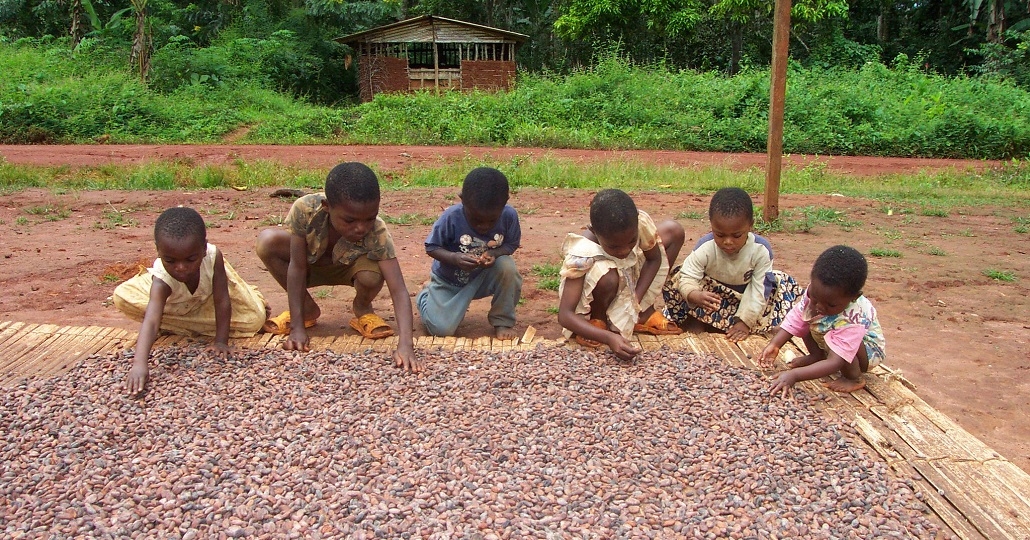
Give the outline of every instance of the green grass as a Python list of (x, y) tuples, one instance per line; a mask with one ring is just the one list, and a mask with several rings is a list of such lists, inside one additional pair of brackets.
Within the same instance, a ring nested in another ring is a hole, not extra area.
[(539, 277), (558, 277), (560, 274), (561, 264), (546, 263), (544, 264), (536, 264), (532, 266), (531, 271), (533, 274)]
[(1027, 234), (1030, 230), (1030, 218), (1020, 217), (1015, 217), (1011, 219), (1015, 223), (1014, 232), (1020, 234)]
[(550, 306), (546, 308), (546, 312), (553, 315), (557, 315), (559, 311), (559, 307), (555, 306)]
[(557, 291), (560, 287), (561, 279), (558, 277), (554, 277), (550, 278), (544, 278), (539, 280), (537, 284), (538, 289), (553, 291)]
[(891, 249), (877, 248), (872, 248), (870, 251), (870, 255), (874, 257), (883, 258), (900, 258), (902, 255), (900, 251)]
[(398, 216), (393, 216), (381, 214), (380, 216), (386, 223), (394, 225), (412, 225), (416, 224), (421, 225), (431, 225), (435, 222), (435, 218), (418, 213), (406, 213)]
[(708, 217), (706, 213), (698, 211), (684, 211), (676, 215), (676, 219), (704, 220)]
[(135, 210), (130, 209), (120, 210), (111, 205), (101, 213), (102, 220), (95, 223), (93, 228), (102, 229), (112, 229), (118, 227), (135, 227), (139, 225), (139, 221), (132, 217), (127, 215)]
[(946, 217), (949, 215), (948, 211), (943, 209), (937, 208), (925, 208), (920, 211), (920, 215), (932, 217)]
[[(655, 191), (655, 185), (670, 186), (660, 191), (685, 192), (706, 195), (725, 185), (736, 185), (756, 195), (764, 191), (764, 173), (759, 170), (736, 171), (721, 167), (691, 169), (625, 161), (586, 163), (550, 158), (512, 160), (468, 159), (436, 167), (416, 167), (387, 174), (379, 173), (383, 190), (401, 190), (413, 187), (458, 187), (465, 173), (478, 166), (497, 167), (507, 175), (514, 190), (528, 188), (566, 188), (599, 189), (616, 185), (627, 191)], [(11, 164), (0, 159), (0, 193), (10, 193), (29, 188), (46, 188), (55, 192), (63, 190), (146, 190), (285, 187), (318, 190), (324, 186), (326, 169), (313, 169), (267, 161), (244, 162), (198, 167), (186, 162), (158, 162), (135, 165), (108, 165), (85, 167), (52, 166), (44, 167)], [(1030, 207), (1030, 162), (1019, 162), (1000, 169), (975, 173), (950, 170), (933, 173), (856, 177), (826, 173), (817, 176), (786, 168), (780, 194), (820, 194), (836, 192), (847, 196), (881, 201), (884, 208), (902, 208), (906, 205), (929, 204), (944, 207), (991, 205), (1018, 208)], [(760, 233), (785, 230), (793, 232), (808, 231), (817, 226), (835, 224), (846, 231), (859, 224), (841, 212), (826, 208), (810, 206), (782, 211), (777, 223), (764, 223), (757, 208), (755, 229)], [(805, 182), (793, 182), (793, 175), (801, 173)], [(404, 219), (430, 219), (414, 215)], [(1028, 226), (1027, 222), (1016, 221), (1016, 226)]]
[(25, 212), (29, 214), (42, 217), (44, 221), (56, 221), (68, 218), (72, 214), (69, 209), (47, 204), (49, 205), (37, 206), (33, 206), (25, 209)]
[(938, 247), (931, 247), (928, 252), (930, 255), (937, 256), (945, 256), (947, 255), (946, 251)]
[(983, 271), (983, 275), (993, 280), (1005, 282), (1012, 282), (1016, 281), (1016, 277), (1013, 272), (1005, 271), (990, 268)]

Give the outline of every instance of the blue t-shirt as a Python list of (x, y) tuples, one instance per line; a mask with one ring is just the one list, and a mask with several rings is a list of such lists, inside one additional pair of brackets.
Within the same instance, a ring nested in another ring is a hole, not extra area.
[[(479, 258), (485, 251), (491, 250), (495, 257), (512, 254), (520, 245), (521, 231), (517, 213), (511, 206), (506, 205), (497, 221), (487, 234), (483, 235), (476, 232), (470, 226), (463, 210), (463, 205), (459, 203), (446, 209), (434, 224), (425, 244), (426, 253), (439, 249), (445, 249), (452, 252), (466, 253)], [(465, 271), (455, 266), (444, 264), (434, 259), (432, 266), (432, 273), (455, 286), (463, 286), (467, 284), (481, 272), (482, 268), (478, 268), (470, 272)]]

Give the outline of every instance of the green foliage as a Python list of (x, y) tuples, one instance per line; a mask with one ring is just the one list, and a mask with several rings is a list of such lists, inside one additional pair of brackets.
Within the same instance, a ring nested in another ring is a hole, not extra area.
[(1012, 282), (1016, 281), (1016, 275), (1012, 272), (990, 268), (983, 270), (983, 275), (993, 280), (1005, 282)]
[(545, 263), (547, 264), (536, 264), (532, 266), (531, 270), (533, 274), (540, 277), (551, 278), (558, 277), (562, 266), (559, 264)]
[(870, 255), (874, 257), (883, 258), (898, 258), (902, 256), (901, 252), (896, 250), (883, 248), (872, 248), (870, 251)]
[(552, 277), (548, 278), (543, 278), (538, 281), (537, 286), (538, 289), (553, 291), (559, 290), (560, 286), (561, 279), (558, 277)]

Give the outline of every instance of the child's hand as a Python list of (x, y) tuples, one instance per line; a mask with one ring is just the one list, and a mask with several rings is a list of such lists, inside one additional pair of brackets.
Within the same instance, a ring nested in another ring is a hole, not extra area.
[(454, 265), (465, 271), (470, 271), (480, 267), (480, 258), (466, 253), (457, 253), (454, 259)]
[(142, 392), (148, 379), (149, 368), (145, 365), (133, 365), (127, 376), (125, 386), (127, 392), (131, 397)]
[(205, 351), (217, 358), (224, 359), (230, 358), (233, 354), (233, 349), (230, 345), (226, 343), (215, 342), (206, 347)]
[(694, 291), (690, 293), (689, 301), (695, 305), (711, 311), (716, 311), (722, 306), (722, 298), (716, 293), (709, 291)]
[(774, 396), (777, 392), (781, 392), (781, 397), (786, 398), (790, 390), (797, 381), (793, 370), (788, 370), (780, 373), (776, 378), (770, 391)]
[(761, 369), (772, 369), (775, 361), (779, 354), (780, 348), (770, 344), (754, 359)]
[(733, 342), (737, 342), (747, 338), (750, 334), (750, 327), (741, 321), (738, 321), (728, 329), (726, 333), (728, 339)]
[(424, 364), (422, 360), (415, 355), (413, 349), (409, 346), (398, 347), (393, 356), (395, 367), (403, 368), (406, 371), (414, 373), (421, 373), (424, 369)]
[(635, 356), (641, 352), (641, 349), (627, 340), (620, 333), (610, 332), (610, 337), (607, 344), (615, 355), (621, 360), (626, 361), (632, 360)]
[(287, 339), (284, 341), (282, 346), (284, 350), (292, 350), (304, 352), (309, 352), (309, 338), (305, 330), (302, 325), (294, 325)]
[(480, 265), (487, 268), (492, 266), (496, 260), (494, 256), (488, 252), (485, 252), (479, 257)]

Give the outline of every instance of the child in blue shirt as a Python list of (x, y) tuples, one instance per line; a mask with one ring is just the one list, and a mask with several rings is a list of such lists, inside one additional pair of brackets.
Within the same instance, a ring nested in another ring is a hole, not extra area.
[(522, 279), (511, 256), (520, 245), (521, 231), (517, 212), (508, 204), (509, 190), (507, 178), (497, 169), (481, 167), (470, 172), (465, 178), (460, 196), (461, 202), (446, 209), (434, 225), (425, 243), (426, 252), (434, 259), (430, 280), (416, 297), (416, 304), (426, 331), (433, 336), (451, 336), (464, 318), (472, 300), (492, 296), (488, 320), (495, 330), (495, 337), (504, 340), (515, 339), (515, 309), (521, 295)]

